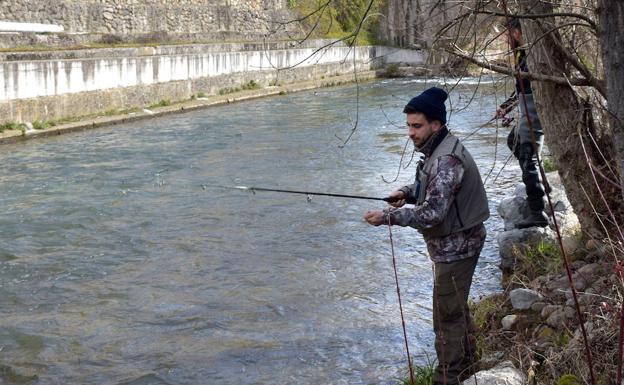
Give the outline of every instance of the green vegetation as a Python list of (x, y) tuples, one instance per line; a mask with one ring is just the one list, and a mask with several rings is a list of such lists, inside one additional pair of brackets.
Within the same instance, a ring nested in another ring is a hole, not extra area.
[(224, 95), (232, 93), (239, 92), (243, 90), (251, 90), (260, 89), (262, 85), (258, 84), (255, 80), (250, 80), (250, 81), (246, 83), (239, 87), (227, 87), (219, 90), (218, 93), (220, 95)]
[(562, 376), (561, 376), (557, 382), (557, 385), (582, 385), (582, 382), (575, 376), (571, 374), (566, 374)]
[(54, 121), (46, 121), (36, 120), (32, 122), (32, 125), (35, 130), (41, 130), (49, 128), (56, 125), (56, 122)]
[(321, 38), (338, 39), (347, 38), (345, 42), (349, 44), (364, 45), (370, 45), (378, 43), (376, 39), (379, 22), (379, 14), (380, 2), (374, 2), (359, 32), (356, 40), (350, 36), (356, 32), (368, 6), (370, 0), (335, 0), (325, 7), (326, 1), (316, 0), (288, 0), (288, 6), (303, 19), (302, 24), (306, 31), (310, 31), (310, 38)]
[(478, 356), (485, 357), (501, 349), (501, 336), (498, 331), (503, 317), (508, 314), (507, 312), (510, 307), (508, 299), (505, 293), (498, 293), (482, 298), (477, 302), (469, 301), (469, 306), (478, 332), (475, 334)]
[(542, 160), (542, 165), (544, 169), (545, 172), (549, 172), (556, 171), (558, 168), (554, 160), (550, 157), (544, 157), (540, 160)]
[(409, 378), (403, 380), (403, 385), (433, 385), (433, 375), (435, 370), (436, 362), (435, 360), (429, 360), (425, 366), (418, 366), (414, 367), (414, 384), (412, 384)]
[(399, 65), (395, 63), (391, 63), (393, 64), (390, 64), (386, 67), (384, 76), (389, 78), (396, 77), (399, 75)]
[(569, 342), (571, 338), (570, 334), (566, 331), (562, 331), (554, 336), (553, 341), (554, 345), (558, 347), (565, 347)]
[(198, 97), (196, 98), (205, 98), (207, 95), (203, 92), (198, 92), (196, 96)]
[(259, 89), (262, 87), (254, 80), (250, 80), (250, 81), (242, 86), (242, 89), (245, 90), (250, 90)]
[[(42, 120), (36, 120), (32, 122), (33, 129), (38, 130), (46, 129), (60, 125), (79, 121), (85, 119), (94, 118), (100, 116), (110, 116), (127, 114), (139, 111), (139, 108), (129, 108), (127, 109), (114, 109), (108, 110), (102, 113), (91, 114), (79, 116), (69, 116), (56, 119)], [(18, 123), (11, 121), (0, 124), (0, 132), (7, 130), (21, 130), (23, 133), (27, 127), (25, 123)]]
[(24, 131), (26, 129), (26, 125), (22, 123), (17, 123), (13, 121), (9, 121), (2, 124), (0, 124), (0, 132), (2, 132), (6, 130), (20, 130)]
[[(105, 111), (103, 114), (96, 114), (89, 116), (100, 116), (98, 115), (110, 116), (128, 114), (137, 112), (141, 109), (135, 107), (134, 108), (120, 109), (113, 109)], [(81, 119), (76, 117), (74, 121), (80, 120)]]
[(163, 107), (171, 105), (171, 102), (172, 101), (163, 99), (156, 103), (149, 106), (148, 107), (148, 108), (152, 108)]
[(495, 323), (500, 320), (496, 319), (501, 311), (505, 300), (505, 296), (501, 294), (488, 296), (482, 299), (478, 302), (469, 301), (469, 306), (473, 315), (473, 319), (478, 329), (485, 329), (491, 322)]
[(517, 260), (517, 265), (514, 272), (514, 276), (519, 278), (523, 281), (530, 281), (539, 276), (552, 274), (558, 272), (563, 265), (563, 260), (560, 248), (557, 244), (541, 240), (537, 245), (519, 247), (515, 249)]

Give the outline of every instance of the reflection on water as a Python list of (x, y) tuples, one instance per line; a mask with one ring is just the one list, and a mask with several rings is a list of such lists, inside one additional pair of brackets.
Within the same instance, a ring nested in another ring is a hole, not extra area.
[[(307, 202), (305, 196), (206, 189), (202, 185), (246, 185), (378, 196), (411, 181), (413, 168), (402, 169), (397, 183), (386, 185), (380, 178), (394, 179), (405, 142), (404, 130), (387, 121), (403, 122), (402, 105), (426, 85), (421, 83), (382, 81), (361, 86), (359, 127), (351, 142), (341, 150), (336, 136), (346, 137), (355, 118), (355, 88), (343, 87), (246, 102), (164, 118), (2, 147), (0, 175), (0, 310), (1, 382), (49, 384), (391, 384), (404, 375), (405, 359), (386, 228), (367, 227), (361, 219), (363, 211), (383, 206), (376, 202), (317, 197)], [(411, 229), (396, 229), (395, 238), (411, 348), (420, 364), (433, 352), (430, 303), (431, 269), (421, 238)], [(503, 226), (496, 216), (488, 222), (489, 237), (478, 268), (472, 295), (499, 290), (495, 233)], [(462, 137), (489, 118), (495, 100), (485, 95), (465, 111), (452, 115), (452, 129)], [(474, 135), (467, 144), (484, 174), (491, 168), (494, 151), (492, 127)], [(502, 194), (516, 181), (516, 166), (507, 168), (488, 188), (493, 214)], [(452, 98), (468, 98), (473, 89), (468, 86)], [(508, 152), (499, 148), (499, 165)]]

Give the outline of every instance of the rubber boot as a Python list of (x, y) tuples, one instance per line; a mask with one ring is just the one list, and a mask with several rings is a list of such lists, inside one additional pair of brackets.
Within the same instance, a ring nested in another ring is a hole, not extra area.
[(548, 216), (542, 211), (534, 210), (530, 210), (528, 216), (521, 221), (517, 223), (516, 228), (521, 229), (532, 227), (545, 227), (549, 225)]

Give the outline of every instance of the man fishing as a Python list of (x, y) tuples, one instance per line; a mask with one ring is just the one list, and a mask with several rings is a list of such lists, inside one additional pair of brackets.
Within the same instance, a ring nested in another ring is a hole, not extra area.
[[(520, 228), (549, 226), (548, 218), (544, 211), (544, 203), (543, 198), (545, 194), (544, 187), (540, 181), (537, 157), (540, 153), (543, 143), (543, 130), (535, 107), (530, 80), (517, 77), (514, 94), (497, 108), (495, 117), (503, 118), (519, 104), (521, 111), (520, 123), (511, 131), (508, 143), (510, 148), (518, 160), (522, 173), (522, 179), (526, 189), (528, 212), (523, 219), (515, 226)], [(518, 19), (511, 19), (507, 24), (507, 35), (510, 46), (514, 53), (516, 71), (528, 72), (525, 50), (521, 48), (524, 44), (521, 26)]]
[[(434, 375), (434, 385), (456, 385), (469, 376), (477, 361), (473, 332), (474, 327), (467, 303), (475, 267), (486, 237), (486, 230), (483, 223), (489, 216), (488, 202), (481, 177), (472, 156), (456, 137), (446, 127), (446, 91), (434, 87), (411, 99), (404, 109), (407, 121), (408, 135), (418, 151), (424, 154), (424, 159), (418, 163), (415, 183), (401, 188), (391, 193), (389, 197), (397, 199), (391, 207), (383, 210), (365, 212), (364, 219), (370, 224), (376, 226), (384, 224), (413, 227), (423, 234), (430, 257), (434, 263), (433, 318), (435, 337), (435, 346), (438, 362)], [(414, 205), (404, 207), (405, 203)]]

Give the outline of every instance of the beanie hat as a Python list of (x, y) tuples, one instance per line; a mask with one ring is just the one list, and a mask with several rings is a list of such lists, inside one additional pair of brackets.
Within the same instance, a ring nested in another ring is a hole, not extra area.
[(440, 120), (442, 124), (446, 124), (446, 109), (444, 103), (448, 96), (447, 92), (440, 88), (433, 87), (426, 90), (419, 95), (411, 99), (408, 104), (404, 108), (403, 113), (413, 113), (418, 112), (422, 113), (430, 119)]

